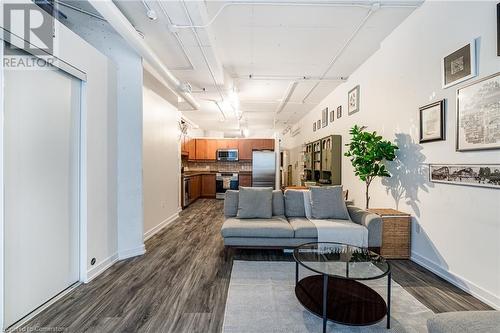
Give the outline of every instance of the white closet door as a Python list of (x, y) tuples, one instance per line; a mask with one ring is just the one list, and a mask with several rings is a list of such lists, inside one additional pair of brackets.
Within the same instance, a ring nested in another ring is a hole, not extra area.
[(6, 70), (4, 78), (5, 89), (4, 156), (5, 234), (5, 327), (10, 326), (79, 280), (79, 126), (81, 81), (53, 67), (53, 70)]

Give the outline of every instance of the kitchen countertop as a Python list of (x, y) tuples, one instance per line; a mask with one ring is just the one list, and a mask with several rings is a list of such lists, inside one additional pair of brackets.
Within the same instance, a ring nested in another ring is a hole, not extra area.
[(242, 171), (210, 171), (206, 170), (208, 171), (187, 171), (181, 174), (182, 177), (189, 177), (201, 175), (215, 175), (215, 174), (220, 172), (227, 173), (249, 174), (252, 174), (252, 171), (246, 171), (248, 170)]

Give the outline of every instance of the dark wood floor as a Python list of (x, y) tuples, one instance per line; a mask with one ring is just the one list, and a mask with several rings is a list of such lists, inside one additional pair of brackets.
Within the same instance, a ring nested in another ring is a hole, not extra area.
[[(122, 261), (116, 264), (90, 283), (81, 286), (41, 313), (20, 330), (32, 327), (63, 329), (70, 332), (221, 332), (225, 303), (233, 260), (292, 260), (291, 256), (278, 251), (236, 250), (227, 250), (223, 248), (220, 230), (223, 219), (221, 201), (204, 199), (198, 201), (181, 213), (181, 217), (146, 243), (147, 252), (144, 256)], [(485, 310), (489, 307), (411, 261), (393, 261), (393, 278), (419, 300), (435, 312), (444, 312), (462, 310)]]

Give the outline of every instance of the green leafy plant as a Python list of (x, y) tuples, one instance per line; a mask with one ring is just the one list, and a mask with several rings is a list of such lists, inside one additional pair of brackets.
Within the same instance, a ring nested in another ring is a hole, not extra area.
[(355, 171), (355, 175), (365, 182), (366, 186), (366, 209), (368, 209), (370, 199), (369, 192), (369, 188), (373, 180), (377, 177), (391, 177), (384, 164), (384, 161), (392, 161), (396, 158), (395, 151), (399, 148), (390, 141), (384, 139), (375, 132), (364, 131), (366, 127), (360, 127), (356, 125), (349, 132), (352, 137), (350, 143), (345, 145), (350, 148), (344, 155), (349, 157)]

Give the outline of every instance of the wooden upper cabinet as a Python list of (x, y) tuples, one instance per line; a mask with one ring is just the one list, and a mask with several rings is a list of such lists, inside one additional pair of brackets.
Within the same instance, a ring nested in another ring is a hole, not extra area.
[(207, 140), (205, 139), (196, 139), (196, 150), (195, 159), (198, 160), (206, 160), (207, 158)]
[(206, 142), (207, 142), (206, 147), (206, 159), (209, 160), (216, 160), (216, 155), (218, 140), (212, 139), (207, 139)]
[(188, 160), (195, 160), (196, 158), (196, 140), (191, 138), (187, 138), (187, 143), (185, 144), (188, 155)]
[(274, 150), (274, 139), (253, 139), (253, 149), (256, 150)]
[(239, 141), (238, 139), (239, 159), (242, 160), (250, 160), (252, 159), (252, 155), (253, 145), (252, 146), (253, 140), (249, 139), (240, 139)]

